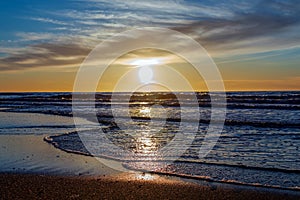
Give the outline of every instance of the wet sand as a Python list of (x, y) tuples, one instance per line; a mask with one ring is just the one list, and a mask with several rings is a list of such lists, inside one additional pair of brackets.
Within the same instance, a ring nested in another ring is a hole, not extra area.
[(293, 195), (286, 192), (278, 192), (263, 190), (237, 189), (233, 187), (220, 187), (202, 186), (197, 184), (186, 182), (162, 178), (157, 178), (150, 180), (146, 177), (145, 179), (120, 176), (110, 177), (101, 176), (95, 177), (70, 177), (43, 175), (9, 174), (0, 174), (0, 199), (247, 199), (251, 200), (258, 199), (299, 199), (300, 196)]
[(0, 135), (0, 172), (19, 173), (30, 173), (62, 175), (104, 175), (102, 174), (109, 175), (114, 174), (119, 172), (106, 166), (93, 157), (74, 154), (67, 153), (56, 148), (42, 140), (46, 135)]

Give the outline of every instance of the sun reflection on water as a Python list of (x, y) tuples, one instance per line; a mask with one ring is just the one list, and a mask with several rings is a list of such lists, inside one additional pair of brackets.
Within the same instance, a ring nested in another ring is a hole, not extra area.
[(137, 149), (138, 153), (149, 154), (154, 153), (157, 149), (157, 144), (154, 139), (149, 137), (150, 136), (145, 135), (143, 136), (138, 137), (136, 141), (137, 147)]
[(160, 153), (159, 152), (160, 147), (164, 146), (169, 139), (169, 136), (165, 129), (165, 120), (163, 120), (165, 116), (161, 115), (163, 108), (159, 105), (144, 105), (142, 106), (132, 106), (130, 113), (133, 118), (132, 130), (134, 130), (132, 135), (133, 137), (131, 149), (135, 154), (136, 157), (141, 160), (153, 161), (158, 159)]
[(143, 115), (150, 115), (151, 109), (148, 107), (143, 107), (139, 109), (139, 113)]

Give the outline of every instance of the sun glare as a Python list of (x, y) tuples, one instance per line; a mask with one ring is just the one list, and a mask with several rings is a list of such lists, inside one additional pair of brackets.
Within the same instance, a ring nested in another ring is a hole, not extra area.
[(135, 60), (129, 64), (132, 64), (130, 65), (143, 66), (148, 66), (152, 65), (159, 64), (159, 63), (158, 59), (152, 58), (154, 59), (141, 59)]

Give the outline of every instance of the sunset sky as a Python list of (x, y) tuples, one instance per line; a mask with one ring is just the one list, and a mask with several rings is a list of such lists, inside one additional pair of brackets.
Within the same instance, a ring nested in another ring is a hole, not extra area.
[[(300, 4), (295, 1), (285, 1), (281, 0), (265, 1), (254, 0), (250, 1), (235, 1), (231, 0), (223, 1), (198, 1), (168, 0), (164, 1), (152, 0), (67, 0), (63, 1), (59, 0), (44, 1), (38, 0), (27, 1), (23, 0), (8, 0), (0, 2), (0, 91), (4, 92), (25, 91), (72, 91), (75, 76), (78, 69), (83, 60), (96, 45), (117, 33), (139, 27), (163, 27), (179, 31), (193, 38), (203, 46), (216, 63), (223, 77), (226, 90), (300, 90)], [(135, 58), (164, 57), (164, 54), (143, 51), (133, 53)], [(108, 91), (112, 88), (110, 76), (114, 76), (117, 72), (112, 70), (104, 80), (102, 90)], [(187, 74), (192, 74), (192, 69), (186, 65), (179, 65), (174, 58), (173, 66), (177, 64), (179, 69)], [(194, 81), (198, 81), (190, 77)], [(199, 86), (199, 90), (203, 89)]]

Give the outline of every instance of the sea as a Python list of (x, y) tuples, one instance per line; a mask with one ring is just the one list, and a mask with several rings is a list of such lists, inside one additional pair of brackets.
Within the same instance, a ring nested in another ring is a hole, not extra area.
[[(96, 93), (92, 99), (90, 94), (85, 93), (79, 94), (82, 98), (80, 102), (75, 102), (76, 106), (83, 113), (80, 117), (84, 120), (79, 127), (67, 120), (64, 124), (64, 118), (72, 118), (74, 105), (72, 98), (72, 93), (53, 92), (43, 93), (0, 93), (0, 135), (45, 135), (45, 141), (53, 145), (53, 147), (72, 154), (80, 154), (119, 161), (123, 167), (127, 169), (215, 182), (262, 187), (276, 188), (300, 191), (300, 91), (295, 91), (274, 92), (226, 92), (226, 100), (219, 108), (226, 106), (226, 116), (223, 128), (215, 144), (205, 156), (199, 156), (199, 151), (204, 144), (206, 135), (212, 121), (212, 97), (217, 97), (219, 93), (195, 92), (180, 92), (176, 93), (164, 92), (116, 93)], [(182, 130), (197, 130), (192, 134), (187, 134), (188, 139), (184, 137), (177, 138), (178, 145), (168, 156), (157, 159), (156, 152), (168, 145)], [(199, 116), (199, 119), (193, 117), (185, 123), (181, 123), (183, 114), (191, 116)], [(195, 96), (197, 100), (197, 108), (188, 104)], [(129, 152), (137, 157), (126, 157), (119, 152)], [(8, 113), (19, 113), (18, 117), (10, 118)], [(177, 97), (179, 94), (184, 101), (184, 105), (180, 103)], [(44, 118), (44, 114), (59, 117), (57, 118)], [(188, 147), (184, 146), (185, 140), (190, 140)], [(116, 117), (114, 109), (121, 111)], [(130, 100), (124, 97), (130, 95)], [(33, 117), (27, 118), (28, 113)], [(177, 152), (183, 152), (179, 156)], [(218, 110), (218, 105), (214, 109)]]

